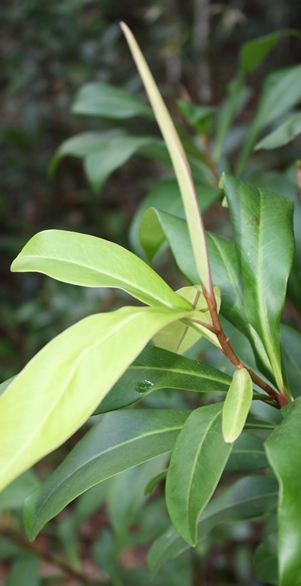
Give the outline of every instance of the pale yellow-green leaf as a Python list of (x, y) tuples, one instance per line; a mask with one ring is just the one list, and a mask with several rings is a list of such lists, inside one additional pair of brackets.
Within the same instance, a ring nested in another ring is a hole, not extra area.
[(11, 383), (0, 397), (0, 490), (40, 459), (60, 445), (84, 423), (107, 393), (158, 330), (175, 320), (187, 317), (194, 313), (163, 307), (125, 307), (114, 312), (92, 315), (82, 320), (56, 337), (37, 354)]
[(251, 406), (253, 394), (252, 381), (250, 376), (246, 368), (242, 368), (235, 371), (231, 384), (224, 403), (222, 421), (222, 429), (225, 442), (230, 443), (234, 442), (239, 436), (243, 429)]
[(192, 178), (191, 171), (187, 159), (177, 132), (146, 62), (135, 39), (127, 25), (121, 22), (121, 26), (126, 38), (145, 88), (171, 158), (179, 186), (182, 198), (197, 268), (200, 280), (205, 288), (213, 298), (213, 292), (211, 276), (203, 223), (196, 196), (195, 188)]
[[(179, 354), (183, 354), (185, 352), (203, 336), (220, 348), (217, 336), (205, 326), (196, 323), (182, 322), (178, 321), (168, 325), (159, 332), (153, 339), (154, 343), (160, 347)], [(200, 286), (188, 286), (180, 289), (176, 292), (179, 296), (190, 302), (200, 314), (195, 314), (199, 320), (210, 325), (212, 324), (210, 315), (205, 298), (203, 294)], [(219, 287), (215, 286), (214, 290), (218, 311), (219, 311), (221, 299)]]

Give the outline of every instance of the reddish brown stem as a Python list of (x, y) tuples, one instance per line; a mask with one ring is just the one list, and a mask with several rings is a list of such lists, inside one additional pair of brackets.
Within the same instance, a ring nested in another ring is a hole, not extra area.
[(216, 301), (214, 297), (213, 299), (203, 286), (203, 293), (208, 305), (208, 307), (211, 317), (213, 326), (217, 337), (223, 352), (230, 361), (237, 369), (246, 368), (253, 382), (265, 391), (273, 400), (273, 404), (279, 409), (288, 404), (288, 402), (285, 396), (280, 394), (274, 389), (251, 369), (244, 364), (237, 355), (231, 346), (229, 338), (225, 334), (222, 328), (217, 310)]

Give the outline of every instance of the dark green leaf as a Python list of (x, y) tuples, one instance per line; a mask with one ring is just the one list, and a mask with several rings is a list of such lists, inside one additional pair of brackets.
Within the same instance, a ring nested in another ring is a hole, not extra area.
[(280, 496), (278, 506), (278, 534), (279, 582), (280, 586), (299, 586), (301, 582), (300, 557), (301, 545), (301, 510), (300, 505), (301, 483), (301, 469), (300, 464), (301, 442), (300, 426), (301, 418), (301, 398), (298, 398), (285, 413), (285, 419), (271, 434), (265, 444), (266, 451), (269, 462), (278, 479), (280, 487)]
[(135, 402), (151, 392), (165, 388), (176, 388), (196, 392), (227, 392), (231, 381), (231, 377), (205, 364), (153, 346), (147, 346), (140, 355), (114, 386), (95, 411), (96, 414), (119, 409)]
[[(198, 541), (200, 541), (215, 527), (222, 523), (234, 522), (240, 520), (258, 518), (271, 512), (276, 506), (278, 492), (277, 488), (277, 484), (274, 478), (268, 478), (256, 476), (243, 478), (212, 500), (201, 514), (198, 524)], [(152, 545), (149, 553), (148, 560), (152, 572), (156, 572), (162, 564), (178, 555), (184, 551), (189, 547), (172, 526)]]
[(172, 454), (170, 465), (168, 471), (166, 485), (166, 501), (169, 514), (175, 527), (182, 537), (191, 545), (195, 545), (197, 538), (197, 522), (200, 514), (207, 504), (215, 489), (231, 452), (232, 446), (224, 442), (222, 432), (222, 404), (213, 404), (193, 411), (184, 426), (178, 438)]
[(283, 391), (283, 381), (281, 369), (280, 342), (280, 319), (285, 301), (287, 282), (292, 264), (294, 252), (293, 223), (293, 203), (289, 199), (264, 189), (243, 183), (224, 173), (223, 183), (229, 207), (233, 232), (234, 241), (241, 272), (244, 297), (244, 311), (247, 318), (261, 339), (270, 362), (279, 389)]
[(24, 509), (24, 521), (27, 533), (30, 539), (34, 539), (45, 523), (59, 512), (71, 501), (93, 485), (125, 470), (167, 452), (171, 451), (177, 436), (188, 416), (189, 411), (149, 410), (128, 410), (104, 415), (101, 419), (76, 446), (64, 461), (43, 484), (40, 489), (34, 492), (26, 499)]
[(282, 353), (290, 388), (294, 397), (301, 395), (301, 364), (300, 359), (301, 337), (301, 333), (285, 324), (281, 324), (281, 335)]
[(235, 442), (228, 461), (225, 468), (226, 471), (242, 472), (267, 468), (269, 464), (268, 463), (265, 452), (262, 439), (249, 431), (244, 431)]
[(41, 583), (41, 579), (39, 576), (39, 571), (40, 561), (37, 555), (29, 554), (23, 554), (15, 561), (11, 567), (5, 586), (39, 586)]

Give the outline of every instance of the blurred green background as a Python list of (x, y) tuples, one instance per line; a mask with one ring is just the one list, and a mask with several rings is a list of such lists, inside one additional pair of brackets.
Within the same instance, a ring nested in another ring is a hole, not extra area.
[[(141, 84), (118, 23), (122, 19), (131, 27), (147, 59), (171, 111), (175, 110), (175, 99), (188, 95), (195, 101), (216, 105), (223, 99), (226, 84), (235, 74), (239, 45), (249, 39), (284, 28), (297, 28), (301, 23), (301, 6), (299, 2), (279, 0), (239, 0), (223, 3), (200, 0), (163, 0), (159, 1), (113, 0), (2, 0), (0, 7), (1, 34), (0, 38), (1, 82), (0, 113), (0, 249), (1, 253), (0, 322), (0, 380), (13, 375), (53, 335), (80, 317), (111, 302), (107, 299), (100, 299), (88, 292), (74, 290), (34, 275), (21, 276), (9, 274), (10, 263), (27, 240), (40, 229), (61, 228), (94, 234), (128, 246), (127, 230), (131, 219), (138, 204), (154, 181), (162, 172), (160, 165), (145, 158), (136, 157), (115, 173), (105, 185), (100, 198), (92, 194), (84, 175), (81, 161), (71, 158), (62, 160), (54, 180), (50, 180), (47, 173), (49, 161), (62, 141), (82, 131), (101, 129), (100, 120), (77, 116), (69, 112), (76, 90), (89, 81), (104, 81), (142, 94)], [(285, 37), (278, 43), (271, 56), (253, 75), (251, 83), (259, 86), (266, 71), (296, 63), (300, 54), (300, 44), (297, 38)], [(139, 119), (139, 133), (147, 132), (147, 122)], [(136, 120), (130, 122), (137, 133)]]
[[(0, 85), (0, 341), (0, 382), (14, 375), (48, 341), (67, 326), (88, 314), (117, 307), (123, 300), (114, 292), (79, 289), (55, 282), (36, 274), (10, 274), (10, 263), (30, 237), (41, 229), (58, 228), (94, 234), (129, 247), (128, 230), (135, 211), (149, 189), (164, 174), (163, 165), (144, 157), (134, 157), (110, 177), (99, 196), (92, 193), (84, 173), (81, 160), (67, 157), (62, 160), (54, 178), (49, 178), (48, 163), (63, 140), (81, 132), (114, 128), (113, 122), (75, 115), (69, 111), (76, 92), (87, 82), (100, 81), (116, 85), (143, 96), (140, 80), (119, 26), (119, 21), (124, 20), (133, 30), (171, 112), (176, 116), (175, 100), (188, 95), (193, 101), (214, 106), (220, 104), (225, 94), (226, 84), (235, 76), (239, 48), (244, 41), (282, 29), (301, 28), (301, 3), (293, 0), (234, 0), (222, 3), (204, 0), (119, 0), (2, 0), (0, 4)], [(222, 584), (260, 584), (251, 580), (251, 557), (260, 529), (248, 523), (241, 523), (233, 528), (222, 529), (204, 542), (199, 556), (193, 553), (159, 575), (152, 584), (196, 584), (210, 586)], [(301, 55), (301, 43), (297, 38), (287, 36), (279, 42), (269, 58), (250, 77), (250, 84), (256, 89), (269, 71), (298, 63)], [(88, 541), (101, 568), (105, 567), (113, 584), (120, 584), (120, 577), (112, 561), (117, 554), (111, 533), (98, 535), (91, 520), (90, 525), (81, 529), (83, 541)], [(76, 507), (79, 520), (63, 519), (53, 539), (63, 544), (71, 560), (78, 544), (70, 539), (82, 519), (87, 520), (87, 511), (95, 512), (105, 498), (105, 490), (92, 493)], [(138, 537), (132, 534), (129, 552), (120, 561), (128, 572), (122, 583), (133, 586), (149, 583), (149, 576), (142, 567), (145, 560), (144, 541), (140, 550)], [(140, 511), (134, 523), (150, 538), (165, 527), (162, 518), (163, 498), (150, 503), (151, 507)], [(143, 135), (149, 131), (147, 119), (127, 121), (127, 128)], [(174, 284), (174, 264), (166, 262), (162, 270), (166, 279)], [(205, 223), (211, 227), (224, 218), (214, 213), (206, 212)], [(56, 454), (51, 462), (41, 465), (42, 476), (55, 466), (60, 457)], [(7, 568), (6, 563), (0, 566), (0, 585), (6, 584)], [(84, 584), (84, 582), (68, 579), (50, 584)], [(115, 485), (116, 497), (111, 496), (111, 510), (118, 501), (118, 481)], [(143, 501), (143, 490), (138, 488), (137, 502)], [(208, 553), (206, 570), (201, 560), (204, 553)], [(250, 113), (256, 101), (256, 90), (250, 104)], [(103, 522), (103, 512), (98, 511), (96, 520)]]

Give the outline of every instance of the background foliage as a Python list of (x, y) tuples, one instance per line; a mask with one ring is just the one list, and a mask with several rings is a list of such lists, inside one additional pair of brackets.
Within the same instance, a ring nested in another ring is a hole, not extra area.
[[(124, 299), (114, 293), (73, 289), (34, 275), (12, 276), (9, 272), (10, 261), (33, 234), (45, 228), (62, 228), (97, 235), (122, 244), (128, 244), (128, 228), (137, 205), (156, 179), (163, 175), (164, 169), (158, 162), (145, 158), (135, 158), (113, 174), (102, 190), (101, 199), (93, 194), (84, 175), (81, 162), (70, 157), (62, 161), (54, 178), (47, 176), (48, 163), (62, 141), (83, 131), (115, 129), (115, 122), (76, 116), (68, 110), (76, 92), (85, 83), (97, 80), (111, 83), (140, 94), (141, 86), (117, 22), (122, 19), (131, 26), (169, 104), (171, 111), (176, 112), (175, 101), (188, 93), (194, 100), (217, 106), (225, 94), (225, 85), (235, 74), (240, 42), (283, 28), (296, 27), (301, 17), (300, 6), (282, 2), (235, 2), (223, 6), (212, 2), (208, 41), (203, 49), (197, 46), (195, 34), (198, 2), (137, 2), (130, 0), (119, 3), (100, 1), (67, 0), (42, 3), (37, 0), (1, 2), (0, 14), (3, 27), (0, 49), (2, 55), (1, 78), (2, 83), (0, 136), (1, 166), (0, 208), (1, 212), (0, 373), (3, 380), (17, 373), (26, 361), (53, 336), (88, 313), (119, 307)], [(148, 583), (149, 573), (143, 566), (147, 544), (168, 526), (162, 495), (148, 499), (143, 494), (145, 483), (165, 468), (164, 456), (161, 460), (130, 470), (84, 495), (54, 523), (48, 526), (47, 532), (30, 550), (22, 537), (20, 507), (24, 495), (38, 483), (33, 473), (25, 473), (23, 487), (9, 491), (1, 502), (1, 552), (2, 584), (25, 584), (24, 576), (28, 576), (28, 583), (88, 583), (137, 584)], [(252, 584), (251, 555), (260, 537), (261, 527), (246, 522), (213, 531), (197, 550), (164, 567), (153, 580), (153, 584), (199, 583), (200, 579), (209, 584)], [(298, 63), (300, 44), (293, 38), (285, 37), (275, 49), (271, 57), (249, 79), (255, 92), (237, 127), (238, 134), (252, 114), (256, 93), (264, 76), (273, 69)], [(289, 149), (272, 155), (260, 154), (259, 167), (263, 157), (276, 170), (282, 171), (295, 156)], [(154, 407), (181, 408), (183, 399), (177, 394), (167, 394), (155, 399), (148, 398)], [(178, 278), (168, 255), (159, 260), (158, 268), (175, 289)], [(68, 447), (64, 447), (39, 465), (38, 474), (43, 477), (54, 467)], [(227, 230), (219, 207), (205, 216), (207, 226)], [(141, 135), (150, 133), (150, 124), (145, 120), (138, 129)], [(137, 132), (136, 121), (127, 121), (126, 128)], [(131, 495), (124, 495), (129, 482), (135, 487)], [(200, 70), (206, 71), (206, 78), (197, 79)], [(197, 406), (196, 399), (189, 398), (191, 408)], [(209, 362), (211, 351), (204, 348)], [(44, 560), (41, 568), (37, 554)], [(289, 312), (289, 321), (297, 319)], [(106, 499), (106, 510), (100, 507)], [(251, 171), (256, 176), (256, 164)], [(60, 550), (64, 556), (57, 560)]]

